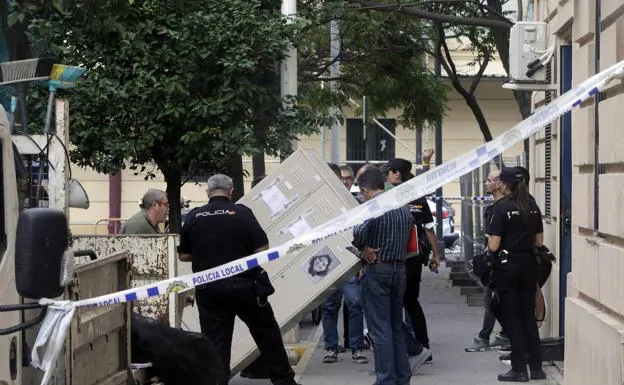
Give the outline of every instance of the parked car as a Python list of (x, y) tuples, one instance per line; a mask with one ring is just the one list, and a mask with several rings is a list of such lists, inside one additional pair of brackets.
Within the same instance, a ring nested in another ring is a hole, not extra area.
[[(459, 233), (455, 232), (455, 225), (454, 220), (455, 214), (455, 210), (448, 201), (442, 199), (442, 212), (443, 240), (446, 248), (451, 248), (459, 238)], [(433, 216), (437, 227), (437, 211), (436, 202), (432, 199), (427, 199), (428, 204)]]

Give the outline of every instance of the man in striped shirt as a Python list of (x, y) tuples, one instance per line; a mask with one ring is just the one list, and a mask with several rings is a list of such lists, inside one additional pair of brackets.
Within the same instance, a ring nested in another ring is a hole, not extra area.
[[(376, 379), (375, 385), (409, 385), (411, 373), (402, 325), (403, 317), (403, 297), (405, 289), (405, 256), (413, 218), (407, 206), (390, 211), (379, 217), (371, 219), (354, 228), (354, 236), (353, 245), (362, 251), (361, 257), (364, 265), (361, 287), (362, 293), (362, 303), (370, 335), (375, 348), (374, 356)], [(384, 191), (385, 178), (379, 170), (367, 170), (358, 179), (360, 191), (366, 201), (373, 199)]]

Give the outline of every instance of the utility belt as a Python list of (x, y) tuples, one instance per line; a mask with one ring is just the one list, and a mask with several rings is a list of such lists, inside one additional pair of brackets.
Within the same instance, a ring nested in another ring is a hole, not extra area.
[(494, 274), (495, 270), (504, 266), (514, 260), (514, 258), (535, 258), (536, 264), (538, 271), (538, 283), (542, 286), (549, 277), (552, 264), (555, 258), (545, 246), (543, 246), (532, 251), (520, 251), (510, 252), (504, 249), (496, 253), (486, 252), (475, 255), (472, 261), (472, 265), (471, 272), (480, 279), (484, 286), (488, 286), (493, 288), (495, 284)]
[(482, 253), (476, 254), (471, 262), (472, 266), (470, 272), (474, 274), (481, 281), (483, 285), (493, 288), (495, 283), (494, 275), (494, 271), (506, 264), (510, 261), (511, 255), (507, 250), (501, 250), (500, 252), (494, 253), (487, 251)]
[(231, 277), (198, 286), (195, 289), (202, 290), (210, 288), (219, 291), (226, 290), (241, 291), (252, 290), (257, 296), (257, 297), (265, 300), (275, 292), (275, 290), (271, 283), (268, 275), (265, 270), (260, 269), (255, 277), (247, 276), (237, 276)]

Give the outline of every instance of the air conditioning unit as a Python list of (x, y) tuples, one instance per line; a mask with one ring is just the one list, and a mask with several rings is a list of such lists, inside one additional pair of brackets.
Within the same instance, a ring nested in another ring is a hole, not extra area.
[(548, 41), (548, 33), (547, 24), (543, 22), (516, 22), (510, 32), (509, 57), (509, 74), (511, 82), (536, 84), (539, 83), (547, 83), (545, 64), (552, 58), (553, 52), (549, 52)]

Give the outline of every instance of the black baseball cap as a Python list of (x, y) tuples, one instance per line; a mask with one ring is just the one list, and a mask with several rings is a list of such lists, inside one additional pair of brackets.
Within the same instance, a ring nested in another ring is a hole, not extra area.
[(405, 180), (411, 175), (412, 163), (405, 159), (399, 158), (395, 158), (388, 161), (384, 168), (384, 174), (390, 171), (399, 172)]
[(515, 184), (523, 182), (524, 176), (522, 171), (515, 167), (502, 167), (499, 178), (502, 182), (510, 184)]

